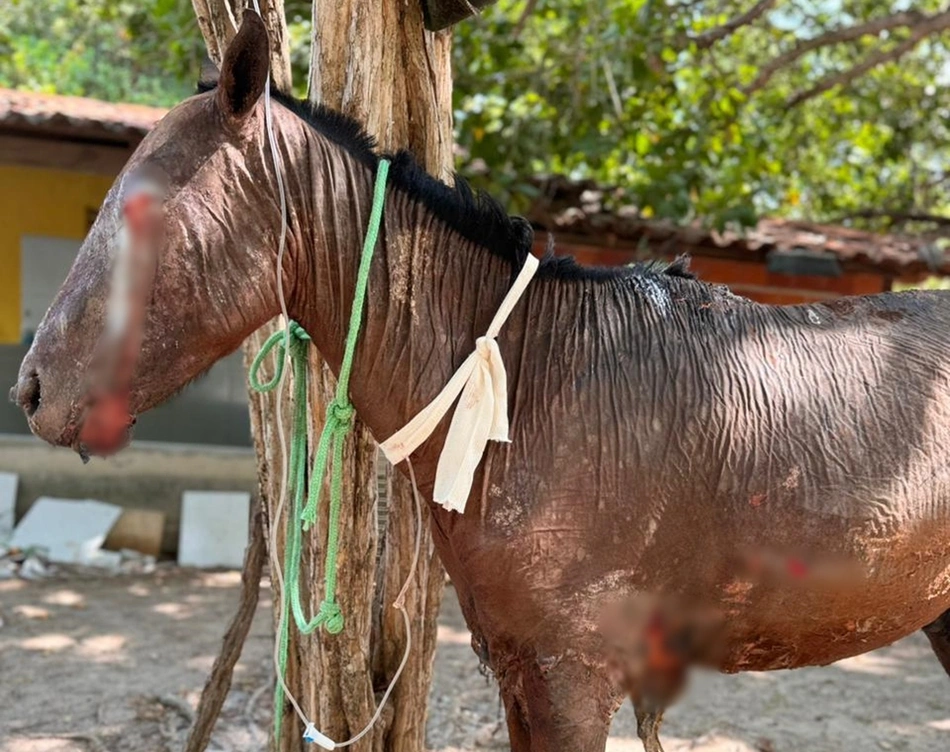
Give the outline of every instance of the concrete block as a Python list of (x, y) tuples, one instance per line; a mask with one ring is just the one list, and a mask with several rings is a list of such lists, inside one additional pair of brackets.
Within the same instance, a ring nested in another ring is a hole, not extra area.
[(6, 543), (12, 535), (14, 527), (14, 518), (18, 484), (18, 475), (14, 473), (0, 472), (0, 544)]
[(46, 558), (53, 562), (87, 564), (95, 559), (108, 533), (122, 512), (121, 507), (92, 500), (81, 500), (41, 497), (32, 506), (17, 526), (10, 542), (10, 546), (25, 549), (35, 548), (41, 550)]
[(105, 548), (112, 551), (118, 551), (122, 549), (128, 549), (152, 556), (158, 556), (160, 552), (165, 520), (165, 513), (158, 511), (135, 509), (126, 509), (111, 530), (104, 544)]
[(182, 566), (208, 567), (241, 568), (249, 533), (250, 494), (244, 492), (196, 491), (185, 491), (182, 500), (178, 561)]

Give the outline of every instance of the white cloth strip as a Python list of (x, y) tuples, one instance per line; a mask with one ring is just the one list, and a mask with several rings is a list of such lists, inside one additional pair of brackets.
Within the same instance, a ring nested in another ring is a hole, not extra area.
[(461, 393), (461, 398), (452, 419), (437, 467), (433, 499), (447, 509), (463, 513), (470, 492), (475, 472), (482, 458), (488, 440), (509, 442), (507, 376), (496, 337), (538, 269), (539, 260), (529, 253), (518, 276), (503, 300), (485, 335), (477, 339), (475, 351), (469, 355), (439, 394), (401, 429), (384, 441), (381, 447), (388, 460), (395, 465), (401, 462), (427, 440)]

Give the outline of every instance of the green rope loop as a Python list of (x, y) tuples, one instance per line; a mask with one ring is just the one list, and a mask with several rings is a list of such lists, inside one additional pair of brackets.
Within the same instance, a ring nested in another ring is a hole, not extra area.
[[(280, 381), (283, 374), (287, 344), (289, 338), (292, 357), (296, 357), (301, 354), (305, 355), (305, 345), (311, 340), (309, 335), (296, 321), (290, 321), (286, 330), (274, 332), (265, 342), (261, 349), (252, 362), (249, 372), (249, 379), (251, 387), (259, 393), (266, 393), (272, 391)], [(273, 378), (269, 381), (262, 384), (259, 380), (259, 370), (264, 360), (270, 353), (274, 347), (279, 345), (277, 361)]]
[[(284, 569), (286, 590), (291, 598), (282, 598), (281, 633), (278, 637), (278, 658), (280, 675), (285, 676), (289, 642), (288, 604), (298, 631), (308, 635), (321, 626), (330, 634), (339, 634), (346, 623), (336, 596), (342, 490), (343, 454), (346, 438), (355, 418), (355, 409), (349, 399), (348, 385), (358, 336), (360, 331), (372, 258), (378, 238), (384, 204), (389, 162), (384, 159), (379, 162), (374, 190), (373, 204), (361, 256), (346, 342), (335, 396), (327, 407), (325, 422), (318, 441), (308, 485), (306, 474), (307, 434), (307, 345), (312, 339), (298, 323), (290, 321), (286, 329), (275, 333), (268, 338), (250, 366), (249, 380), (252, 387), (262, 394), (274, 390), (281, 379), (288, 349), (294, 373), (293, 424), (288, 464), (287, 493), (292, 502), (287, 519)], [(328, 463), (330, 466), (330, 493), (324, 575), (324, 597), (315, 617), (307, 619), (300, 594), (302, 536), (316, 521)], [(263, 361), (276, 346), (278, 357), (274, 377), (266, 383), (259, 382), (259, 371)], [(284, 706), (282, 683), (278, 679), (275, 691), (275, 737), (278, 741)], [(303, 504), (305, 487), (307, 491), (307, 504)]]

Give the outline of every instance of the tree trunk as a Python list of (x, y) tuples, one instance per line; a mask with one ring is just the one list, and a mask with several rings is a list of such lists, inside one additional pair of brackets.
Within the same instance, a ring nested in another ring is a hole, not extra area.
[[(309, 98), (352, 116), (365, 125), (384, 151), (408, 148), (429, 172), (449, 181), (452, 175), (451, 32), (431, 33), (424, 30), (422, 6), (418, 0), (339, 0), (333, 3), (315, 1)], [(412, 651), (405, 670), (390, 700), (391, 713), (383, 747), (377, 738), (374, 748), (402, 752), (420, 752), (425, 749), (425, 726), (436, 641), (437, 617), (444, 587), (444, 571), (433, 550), (427, 512), (422, 521), (422, 557), (405, 603), (412, 622)], [(389, 469), (388, 511), (377, 582), (379, 612), (370, 641), (375, 689), (384, 689), (402, 658), (406, 638), (401, 615), (391, 605), (409, 572), (416, 524), (411, 487), (404, 476)], [(368, 433), (361, 430), (356, 453), (368, 459), (377, 451)], [(363, 572), (351, 571), (349, 576), (362, 580), (373, 572), (369, 568)], [(373, 584), (365, 580), (353, 589), (360, 591)]]
[[(319, 632), (303, 638), (292, 627), (286, 682), (319, 729), (341, 742), (364, 728), (401, 659), (406, 638), (401, 617), (391, 604), (408, 573), (417, 522), (408, 481), (387, 467), (389, 498), (387, 515), (378, 515), (378, 451), (368, 431), (358, 420), (344, 457), (344, 491), (338, 595), (346, 621), (344, 633), (334, 636)], [(452, 163), (450, 32), (426, 33), (419, 0), (343, 0), (333, 3), (314, 1), (313, 42), (310, 81), (310, 96), (350, 115), (366, 125), (386, 151), (406, 147), (434, 174), (450, 180)], [(422, 752), (435, 646), (436, 624), (445, 575), (433, 551), (427, 513), (422, 521), (423, 553), (405, 603), (412, 622), (412, 654), (383, 716), (372, 733), (350, 748), (356, 752)], [(280, 406), (273, 395), (250, 394), (251, 425), (257, 452), (261, 490), (270, 521), (274, 519), (280, 484), (280, 443), (276, 433), (276, 410), (283, 410), (285, 428), (290, 425), (290, 383)], [(230, 18), (239, 24), (241, 0), (192, 0), (211, 56), (217, 64), (234, 33)], [(323, 553), (327, 522), (325, 504), (314, 532), (304, 542), (301, 582), (314, 583), (301, 597), (308, 612), (316, 608), (322, 597)], [(290, 68), (282, 0), (261, 0), (263, 15), (271, 33), (273, 77), (282, 88), (290, 89)], [(332, 376), (318, 354), (311, 350), (310, 426), (319, 426), (334, 388)], [(286, 704), (280, 750), (286, 752), (303, 751), (302, 730), (290, 706)], [(276, 324), (272, 323), (245, 342), (245, 358), (251, 358)], [(283, 521), (279, 522), (277, 559), (283, 562)], [(379, 521), (386, 519), (382, 551), (378, 556)]]

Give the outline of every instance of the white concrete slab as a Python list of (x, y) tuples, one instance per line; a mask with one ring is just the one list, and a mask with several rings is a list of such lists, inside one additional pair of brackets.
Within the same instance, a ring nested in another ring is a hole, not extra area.
[(181, 565), (207, 568), (214, 567), (241, 568), (249, 532), (250, 493), (241, 492), (198, 491), (185, 491), (182, 500), (178, 560)]
[(121, 514), (121, 507), (92, 500), (80, 500), (40, 497), (30, 508), (15, 530), (10, 542), (11, 546), (26, 549), (39, 548), (51, 562), (89, 564), (95, 559), (108, 533)]
[(18, 485), (18, 475), (14, 473), (0, 472), (0, 544), (5, 544), (12, 535), (14, 527), (14, 516)]

